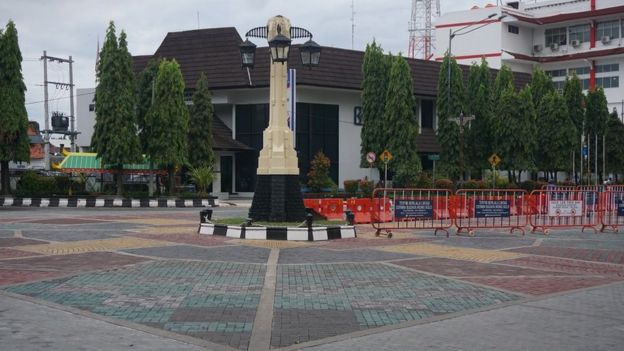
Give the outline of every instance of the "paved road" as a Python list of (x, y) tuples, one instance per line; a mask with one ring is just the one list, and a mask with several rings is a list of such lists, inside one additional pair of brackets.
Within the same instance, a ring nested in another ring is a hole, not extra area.
[[(485, 350), (490, 349), (615, 350), (624, 340), (624, 239), (621, 235), (584, 233), (577, 230), (554, 231), (549, 237), (529, 234), (523, 236), (493, 231), (477, 232), (477, 237), (436, 237), (426, 232), (396, 233), (392, 239), (374, 237), (370, 227), (358, 227), (358, 239), (311, 243), (237, 240), (197, 234), (198, 209), (36, 209), (0, 209), (0, 344), (11, 350), (125, 349), (188, 350), (200, 349), (223, 350), (312, 349), (335, 350), (395, 350), (416, 349)], [(247, 206), (215, 208), (215, 216), (246, 216)]]

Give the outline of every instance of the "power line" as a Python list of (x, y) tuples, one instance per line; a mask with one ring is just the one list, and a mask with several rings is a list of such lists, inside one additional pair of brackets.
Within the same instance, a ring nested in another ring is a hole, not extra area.
[[(25, 105), (37, 104), (38, 103), (43, 103), (47, 100), (40, 100), (38, 101), (26, 102)], [(48, 101), (60, 100), (64, 99), (68, 99), (72, 96), (63, 96), (65, 97), (61, 97), (53, 99), (48, 99)], [(95, 93), (96, 92), (91, 92), (89, 93), (75, 94), (74, 97), (82, 96), (87, 95), (94, 95)]]

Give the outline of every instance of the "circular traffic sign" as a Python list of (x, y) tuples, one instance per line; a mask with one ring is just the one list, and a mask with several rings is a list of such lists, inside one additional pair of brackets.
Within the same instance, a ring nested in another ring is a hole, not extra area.
[(374, 152), (368, 152), (366, 156), (366, 159), (369, 164), (371, 164), (375, 162), (376, 158), (376, 156)]

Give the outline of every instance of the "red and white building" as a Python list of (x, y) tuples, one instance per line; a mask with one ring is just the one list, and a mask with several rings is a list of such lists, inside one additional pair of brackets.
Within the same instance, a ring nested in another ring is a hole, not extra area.
[(536, 64), (552, 76), (556, 87), (562, 89), (566, 76), (575, 72), (586, 89), (597, 86), (603, 87), (609, 104), (609, 111), (615, 108), (624, 116), (624, 0), (551, 0), (547, 1), (506, 1), (503, 6), (487, 5), (481, 8), (476, 6), (469, 10), (446, 13), (436, 21), (436, 59), (440, 61), (449, 48), (449, 35), (455, 32), (451, 52), (460, 64), (469, 64), (485, 57), (492, 68), (499, 68), (504, 64), (510, 66), (513, 71), (530, 73)]

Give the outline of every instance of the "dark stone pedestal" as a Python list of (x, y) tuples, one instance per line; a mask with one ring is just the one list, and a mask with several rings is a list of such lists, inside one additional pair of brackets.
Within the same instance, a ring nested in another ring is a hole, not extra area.
[(249, 217), (256, 221), (294, 222), (305, 220), (306, 214), (300, 189), (299, 179), (298, 175), (257, 175), (256, 186), (251, 208), (249, 212)]

